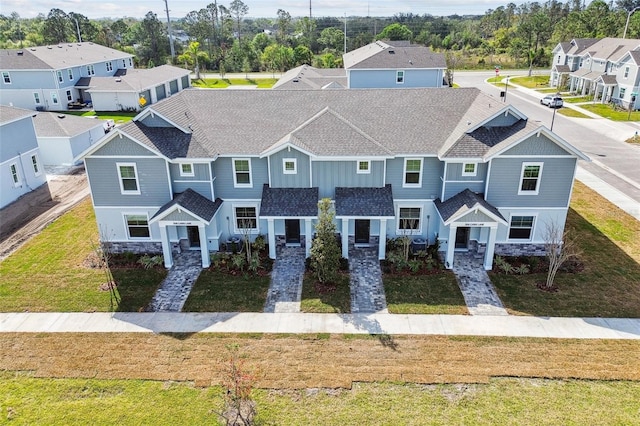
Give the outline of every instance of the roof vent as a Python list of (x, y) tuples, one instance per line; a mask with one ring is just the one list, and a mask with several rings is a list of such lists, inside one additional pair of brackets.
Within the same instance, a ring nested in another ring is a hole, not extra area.
[(52, 49), (52, 47), (51, 46), (47, 46), (47, 49)]
[(409, 60), (409, 64), (413, 65), (413, 64), (412, 60)]
[(56, 116), (59, 117), (57, 118), (63, 119), (67, 116), (64, 114), (60, 114)]
[(18, 50), (20, 51), (17, 51), (17, 55), (19, 56), (23, 56), (24, 52), (22, 50)]
[(395, 52), (396, 51), (392, 50), (387, 51), (390, 53), (388, 54), (395, 54)]
[(36, 51), (36, 49), (34, 48), (30, 48), (31, 51)]
[(299, 79), (298, 78), (294, 78), (292, 81), (295, 83), (298, 83), (299, 81)]
[(64, 47), (63, 46), (59, 44), (57, 47), (60, 48)]
[(116, 78), (115, 81), (117, 82), (121, 82), (122, 81), (121, 78)]

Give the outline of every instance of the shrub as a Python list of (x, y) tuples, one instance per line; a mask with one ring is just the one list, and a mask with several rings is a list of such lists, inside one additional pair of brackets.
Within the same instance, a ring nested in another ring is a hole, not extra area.
[(507, 274), (513, 273), (513, 266), (509, 263), (502, 257), (500, 256), (496, 256), (494, 260), (495, 265), (502, 273)]
[(138, 259), (137, 263), (142, 265), (146, 269), (150, 269), (154, 267), (159, 266), (163, 264), (163, 256), (161, 255), (150, 256), (148, 255), (144, 255)]
[(243, 271), (247, 263), (246, 256), (240, 253), (236, 253), (231, 256), (231, 263), (233, 267), (233, 269), (241, 271)]
[(248, 270), (256, 274), (258, 270), (261, 266), (261, 262), (260, 257), (258, 252), (254, 252), (251, 256), (250, 260), (248, 264)]
[(258, 252), (261, 252), (265, 250), (266, 246), (266, 241), (265, 237), (261, 234), (256, 237), (252, 245), (254, 250)]
[(524, 263), (522, 263), (517, 267), (513, 268), (513, 272), (520, 275), (524, 275), (529, 273), (530, 271), (529, 265)]

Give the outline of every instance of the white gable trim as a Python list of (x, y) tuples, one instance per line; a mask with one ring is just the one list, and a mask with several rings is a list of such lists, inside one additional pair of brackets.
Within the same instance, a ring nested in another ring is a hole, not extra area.
[[(162, 220), (169, 215), (177, 211), (180, 212), (184, 212), (194, 217), (198, 221), (204, 223), (205, 225), (209, 225), (211, 223), (194, 213), (189, 210), (178, 204), (175, 204), (159, 215), (149, 220), (150, 225), (152, 223), (158, 222)], [(215, 213), (214, 216), (215, 218)]]
[[(128, 134), (123, 132), (120, 129), (116, 128), (115, 129), (93, 145), (91, 146), (74, 158), (74, 162), (80, 160), (90, 156), (98, 150), (117, 137), (121, 138), (125, 137), (149, 151), (166, 160), (167, 161), (171, 160), (159, 152), (148, 146), (142, 143)], [(131, 156), (121, 156), (124, 157), (133, 157)]]
[[(443, 221), (444, 225), (448, 226), (455, 222), (458, 222), (460, 219), (476, 210), (486, 215), (491, 218), (496, 222), (503, 223), (501, 224), (507, 225), (508, 223), (507, 221), (497, 216), (492, 212), (477, 202), (475, 205), (467, 210), (460, 213), (456, 214), (451, 217), (446, 221)], [(487, 225), (481, 225), (484, 226), (489, 226)]]
[(140, 113), (134, 117), (132, 121), (139, 121), (144, 118), (150, 115), (153, 117), (157, 115), (159, 117), (176, 128), (180, 130), (186, 134), (191, 134), (192, 130), (188, 128), (186, 129), (156, 111), (152, 107), (148, 107)]
[(529, 118), (511, 105), (508, 105), (479, 123), (472, 127), (466, 130), (466, 133), (471, 133), (481, 127), (490, 122), (501, 115), (505, 115), (511, 114), (518, 118), (522, 120), (526, 120)]

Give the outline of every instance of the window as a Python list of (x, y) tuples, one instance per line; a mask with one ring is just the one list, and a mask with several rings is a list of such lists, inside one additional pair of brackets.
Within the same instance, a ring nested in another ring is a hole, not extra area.
[(534, 195), (538, 194), (539, 189), (539, 185), (542, 169), (542, 163), (528, 163), (524, 162), (522, 166), (522, 170), (519, 188), (519, 194), (530, 194)]
[(70, 102), (73, 101), (73, 98), (71, 90), (67, 90), (66, 93), (67, 100)]
[(463, 165), (462, 176), (476, 176), (477, 172), (476, 169), (476, 163), (464, 163)]
[(37, 155), (33, 154), (35, 155), (31, 155), (31, 160), (35, 176), (39, 176), (41, 173), (38, 159)]
[(286, 174), (296, 174), (297, 172), (297, 159), (293, 158), (284, 158), (283, 161), (283, 173)]
[(624, 99), (625, 94), (626, 92), (626, 88), (620, 88), (619, 93), (619, 95), (620, 99)]
[(121, 193), (124, 194), (140, 194), (140, 191), (137, 178), (137, 172), (135, 163), (116, 163), (119, 178)]
[(239, 230), (257, 230), (257, 222), (256, 207), (235, 207), (236, 225), (236, 229)]
[(181, 164), (180, 165), (180, 176), (194, 176), (194, 173), (193, 164), (189, 163), (183, 163)]
[(534, 221), (534, 216), (512, 216), (509, 231), (509, 239), (527, 240), (531, 239)]
[(396, 80), (397, 84), (401, 84), (404, 83), (404, 71), (397, 71), (396, 76)]
[(398, 225), (398, 229), (399, 233), (403, 233), (420, 232), (420, 228), (421, 208), (417, 207), (400, 207), (399, 210)]
[(557, 64), (560, 64), (561, 59), (561, 55), (558, 55), (557, 58)]
[(73, 70), (71, 69), (66, 70), (68, 71), (68, 78), (71, 82), (72, 81), (74, 77), (73, 76)]
[(417, 187), (421, 186), (422, 159), (414, 159), (406, 158), (404, 166), (404, 178), (403, 187)]
[(59, 82), (62, 83), (64, 81), (62, 71), (58, 71), (60, 70), (56, 71), (57, 77)]
[(357, 173), (360, 174), (370, 174), (370, 161), (368, 160), (360, 160), (358, 161), (357, 162)]
[(630, 68), (631, 67), (627, 66), (626, 65), (624, 73), (624, 77), (625, 79), (627, 78), (629, 74)]
[(234, 187), (252, 187), (251, 178), (251, 174), (250, 159), (233, 159), (233, 169), (235, 178), (234, 183)]
[(129, 239), (146, 238), (150, 238), (150, 231), (148, 222), (148, 218), (146, 214), (141, 214), (137, 215), (125, 215), (125, 220)]
[(113, 70), (113, 66), (111, 61), (105, 63), (106, 67), (106, 71), (109, 72)]
[(132, 60), (130, 57), (128, 61), (129, 63), (129, 67), (132, 67)]
[(34, 99), (34, 101), (36, 105), (40, 105), (41, 103), (40, 97), (39, 93), (35, 92), (33, 93)]
[(10, 73), (5, 71), (6, 72), (2, 72), (2, 76), (4, 84), (11, 84), (11, 82)]
[(14, 187), (16, 187), (20, 186), (21, 181), (19, 173), (17, 167), (17, 165), (18, 164), (14, 163), (10, 165), (10, 172), (11, 174)]
[(96, 74), (95, 73), (94, 65), (90, 64), (92, 65), (87, 65), (87, 74), (88, 76), (92, 76)]
[(126, 68), (126, 60), (124, 59), (123, 58), (122, 63), (123, 68)]
[(52, 103), (55, 105), (57, 105), (59, 102), (57, 93), (53, 92), (51, 94)]

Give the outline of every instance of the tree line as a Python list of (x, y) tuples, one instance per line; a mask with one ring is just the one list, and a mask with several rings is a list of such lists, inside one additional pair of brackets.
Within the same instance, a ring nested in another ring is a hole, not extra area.
[(0, 14), (0, 48), (14, 48), (82, 41), (90, 41), (134, 54), (137, 66), (148, 67), (169, 63), (197, 70), (217, 70), (221, 72), (284, 71), (303, 63), (326, 68), (342, 66), (342, 53), (365, 45), (377, 39), (408, 40), (446, 53), (450, 67), (481, 68), (499, 65), (518, 67), (548, 67), (551, 59), (551, 50), (559, 42), (579, 38), (622, 37), (628, 19), (627, 38), (640, 38), (640, 9), (634, 14), (629, 13), (640, 4), (640, 0), (618, 0), (608, 3), (602, 0), (594, 0), (586, 6), (582, 0), (512, 3), (485, 11), (485, 15), (438, 17), (426, 14), (400, 13), (390, 17), (304, 17), (294, 18), (286, 10), (278, 9), (274, 18), (248, 18), (250, 7), (241, 0), (233, 0), (227, 5), (215, 2), (171, 22), (176, 54), (172, 58), (166, 21), (161, 21), (152, 10), (141, 19), (129, 18), (92, 20), (81, 14), (54, 8), (48, 14), (25, 20), (16, 11), (8, 15)]

